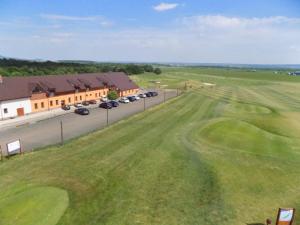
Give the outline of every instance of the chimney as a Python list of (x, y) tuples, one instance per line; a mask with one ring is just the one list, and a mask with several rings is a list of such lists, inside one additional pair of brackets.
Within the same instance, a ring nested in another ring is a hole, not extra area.
[(0, 77), (0, 84), (3, 84), (3, 78), (1, 74)]

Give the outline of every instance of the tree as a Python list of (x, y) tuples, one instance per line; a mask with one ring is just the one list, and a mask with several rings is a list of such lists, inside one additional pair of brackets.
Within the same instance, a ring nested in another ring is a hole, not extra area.
[(154, 70), (153, 66), (148, 64), (147, 64), (143, 66), (145, 72), (153, 72)]
[(107, 96), (109, 100), (116, 100), (118, 97), (118, 93), (116, 91), (112, 90), (109, 91)]
[(154, 71), (154, 73), (158, 75), (162, 73), (162, 72), (160, 68), (155, 68)]

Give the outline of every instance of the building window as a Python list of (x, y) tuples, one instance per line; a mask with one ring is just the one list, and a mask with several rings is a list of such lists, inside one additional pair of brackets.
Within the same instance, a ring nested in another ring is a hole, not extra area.
[(8, 109), (6, 108), (4, 108), (4, 113), (7, 114), (8, 113)]
[(56, 105), (59, 105), (59, 101), (57, 99), (56, 101)]
[(92, 94), (89, 95), (92, 96)]
[(41, 108), (44, 108), (44, 102), (41, 102)]
[(51, 99), (50, 104), (50, 106), (53, 106), (53, 101)]
[(82, 96), (80, 96), (80, 100), (82, 100)]
[(76, 95), (75, 100), (76, 101), (78, 101), (78, 97)]
[(70, 104), (71, 102), (71, 98), (69, 96), (68, 101)]
[(97, 97), (97, 95), (99, 94), (95, 93), (95, 97)]
[(34, 105), (35, 109), (38, 109), (38, 104), (36, 102)]

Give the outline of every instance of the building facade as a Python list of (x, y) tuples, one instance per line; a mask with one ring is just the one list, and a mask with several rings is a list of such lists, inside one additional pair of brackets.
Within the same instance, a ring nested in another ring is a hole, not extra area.
[(0, 119), (6, 119), (49, 110), (59, 108), (63, 105), (73, 105), (84, 101), (97, 100), (107, 95), (110, 90), (115, 90), (120, 97), (123, 96), (134, 95), (139, 91), (139, 87), (124, 73), (95, 73), (91, 74), (43, 76), (17, 77), (0, 77)]

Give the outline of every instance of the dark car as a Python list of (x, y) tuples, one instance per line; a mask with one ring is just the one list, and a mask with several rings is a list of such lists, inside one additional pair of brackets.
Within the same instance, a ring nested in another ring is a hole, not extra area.
[(108, 102), (104, 102), (100, 104), (99, 107), (102, 108), (107, 109), (111, 109), (113, 106)]
[(89, 105), (89, 102), (88, 101), (84, 101), (83, 100), (82, 105), (87, 106)]
[(66, 111), (70, 110), (72, 108), (68, 105), (62, 105), (62, 107), (61, 108)]
[(152, 96), (151, 92), (147, 92), (146, 94), (145, 92), (146, 97), (152, 97)]
[(90, 113), (88, 109), (84, 108), (78, 108), (77, 110), (76, 108), (74, 112), (77, 114), (82, 115), (89, 115), (89, 113)]
[(154, 91), (152, 92), (150, 93), (152, 93), (152, 97), (158, 96), (158, 93)]
[(130, 102), (132, 102), (136, 101), (136, 98), (134, 96), (130, 96), (128, 97), (127, 97)]
[(97, 101), (95, 100), (91, 100), (87, 102), (89, 102), (89, 104), (97, 104)]
[(158, 96), (158, 93), (154, 91), (151, 91), (145, 94), (147, 95), (145, 96), (149, 97), (153, 97)]
[(112, 107), (118, 107), (119, 105), (120, 104), (116, 101), (111, 101), (108, 103), (110, 103)]

